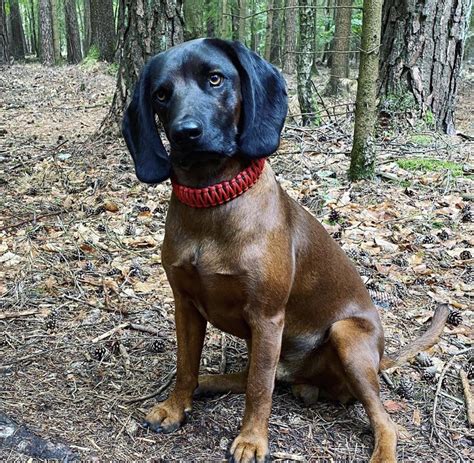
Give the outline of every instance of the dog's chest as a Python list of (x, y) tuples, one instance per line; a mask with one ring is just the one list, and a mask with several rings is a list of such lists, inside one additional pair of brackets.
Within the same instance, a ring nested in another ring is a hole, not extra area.
[(171, 286), (176, 293), (188, 300), (197, 308), (204, 318), (218, 328), (240, 337), (249, 337), (249, 331), (243, 317), (243, 310), (247, 303), (245, 287), (246, 282), (245, 273), (240, 269), (238, 260), (229, 249), (221, 249), (214, 243), (201, 242), (183, 247), (168, 257), (164, 252), (163, 261)]

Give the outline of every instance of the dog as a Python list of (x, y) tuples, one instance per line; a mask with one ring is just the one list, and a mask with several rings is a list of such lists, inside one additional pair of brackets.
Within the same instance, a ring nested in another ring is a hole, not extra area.
[[(197, 39), (174, 47), (153, 57), (144, 68), (124, 117), (122, 131), (133, 160), (138, 179), (147, 183), (159, 183), (171, 177), (173, 191), (169, 205), (162, 251), (162, 262), (174, 295), (178, 352), (176, 384), (168, 399), (154, 406), (146, 416), (146, 425), (156, 432), (173, 432), (181, 426), (192, 407), (193, 394), (245, 393), (245, 410), (240, 431), (230, 448), (230, 459), (236, 462), (263, 462), (269, 455), (268, 426), (275, 380), (291, 383), (293, 392), (309, 405), (321, 397), (343, 401), (360, 400), (368, 415), (376, 438), (371, 462), (396, 462), (397, 431), (380, 400), (378, 374), (381, 369), (395, 366), (434, 344), (442, 331), (448, 314), (445, 305), (438, 308), (427, 331), (413, 343), (402, 349), (394, 360), (384, 356), (384, 336), (379, 315), (360, 277), (349, 259), (316, 219), (282, 190), (265, 158), (277, 151), (287, 111), (287, 94), (284, 79), (277, 69), (240, 43), (216, 39)], [(199, 376), (199, 366), (207, 322), (224, 331), (247, 340), (249, 357), (247, 367), (241, 373)], [(155, 125), (156, 114), (170, 144), (168, 155)]]

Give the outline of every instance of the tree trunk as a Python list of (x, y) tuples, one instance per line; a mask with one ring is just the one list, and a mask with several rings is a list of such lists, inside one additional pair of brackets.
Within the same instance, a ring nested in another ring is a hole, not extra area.
[(10, 46), (11, 51), (12, 55), (15, 60), (25, 60), (25, 41), (24, 32), (20, 10), (19, 9), (18, 0), (10, 0), (10, 16), (11, 32), (12, 40)]
[(39, 56), (39, 49), (38, 45), (37, 32), (35, 12), (34, 2), (33, 0), (29, 0), (28, 7), (29, 7), (28, 11), (28, 15), (30, 23), (30, 31), (32, 47), (32, 52)]
[(91, 46), (97, 47), (99, 54), (99, 59), (110, 62), (113, 62), (116, 46), (116, 39), (114, 19), (113, 3), (112, 0), (90, 0), (91, 41)]
[(183, 41), (183, 13), (181, 0), (153, 0), (149, 11), (147, 7), (147, 0), (124, 0), (126, 8), (124, 20), (128, 26), (119, 28), (123, 31), (123, 37), (119, 39), (123, 44), (118, 73), (117, 84), (111, 107), (100, 128), (101, 133), (114, 132), (121, 124), (124, 108), (128, 103), (134, 88), (138, 80), (140, 72), (149, 57), (164, 49), (178, 44)]
[(327, 95), (338, 95), (340, 91), (340, 87), (341, 79), (349, 77), (349, 52), (351, 41), (351, 37), (352, 0), (340, 0), (337, 5), (342, 7), (336, 9), (335, 18), (335, 32), (332, 49), (333, 55), (331, 62), (331, 74), (327, 90)]
[(436, 128), (450, 134), (455, 134), (454, 112), (457, 83), (462, 61), (464, 42), (468, 28), (471, 0), (385, 0), (383, 12), (383, 42), (381, 47), (380, 92), (382, 97), (407, 94), (412, 95), (422, 114), (431, 113), (434, 118)]
[(271, 48), (272, 34), (272, 30), (274, 14), (275, 13), (274, 8), (275, 0), (269, 0), (268, 4), (268, 8), (266, 24), (265, 36), (265, 40), (264, 59), (270, 61)]
[(468, 37), (465, 44), (465, 48), (464, 59), (469, 62), (474, 62), (474, 12), (472, 11), (471, 10), (470, 20), (470, 24), (469, 28), (470, 34), (468, 34)]
[(374, 143), (374, 137), (376, 114), (376, 102), (381, 26), (382, 6), (383, 0), (363, 0), (363, 17), (361, 47), (361, 54), (356, 101), (354, 136), (349, 174), (350, 180), (358, 180), (372, 177), (374, 173), (375, 154)]
[(0, 0), (0, 65), (9, 63), (10, 54), (7, 27), (5, 5), (5, 0)]
[(313, 84), (311, 77), (314, 56), (313, 49), (314, 17), (313, 0), (299, 0), (299, 12), (300, 34), (298, 44), (297, 67), (297, 88), (299, 105), (302, 116), (303, 125), (309, 125), (317, 119), (316, 115), (317, 109)]
[(90, 0), (82, 0), (84, 1), (83, 24), (84, 29), (83, 42), (83, 54), (85, 57), (88, 53), (91, 45), (91, 7)]
[(241, 42), (245, 44), (246, 34), (246, 27), (247, 5), (247, 0), (239, 0), (239, 21), (238, 38)]
[(296, 53), (297, 25), (297, 11), (296, 7), (299, 1), (295, 0), (286, 0), (285, 4), (287, 8), (285, 11), (285, 37), (283, 57), (283, 71), (289, 74), (293, 74), (296, 69)]
[(274, 11), (271, 32), (270, 61), (269, 61), (274, 64), (280, 66), (281, 64), (281, 50), (282, 28), (283, 24), (282, 23), (283, 13), (281, 9), (283, 5), (282, 0), (273, 0)]
[(58, 11), (59, 7), (58, 0), (50, 0), (51, 2), (52, 27), (53, 31), (53, 43), (55, 62), (57, 63), (61, 61), (61, 54), (60, 33), (59, 20), (58, 15)]
[(220, 33), (220, 37), (225, 39), (229, 39), (231, 35), (230, 31), (230, 27), (229, 14), (230, 13), (229, 6), (229, 0), (221, 0), (221, 11), (219, 29)]
[(39, 15), (41, 55), (41, 60), (44, 65), (53, 65), (55, 61), (54, 57), (53, 36), (52, 22), (51, 5), (51, 0), (39, 0)]
[(76, 0), (65, 0), (65, 22), (66, 30), (67, 52), (67, 58), (69, 64), (78, 64), (82, 59), (79, 30), (76, 8)]

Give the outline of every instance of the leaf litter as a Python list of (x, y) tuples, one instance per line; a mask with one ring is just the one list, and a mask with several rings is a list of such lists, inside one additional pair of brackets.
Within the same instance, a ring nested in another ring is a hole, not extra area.
[[(243, 396), (232, 395), (197, 401), (186, 426), (173, 435), (154, 435), (140, 425), (147, 408), (166, 396), (173, 378), (176, 355), (172, 294), (159, 258), (171, 185), (145, 186), (136, 180), (128, 152), (121, 138), (99, 139), (93, 135), (106, 113), (114, 90), (114, 79), (101, 70), (69, 66), (48, 69), (37, 65), (17, 65), (1, 69), (0, 133), (0, 397), (3, 413), (48, 441), (65, 443), (81, 459), (143, 460), (152, 458), (206, 461), (222, 459), (238, 429), (244, 406)], [(438, 304), (447, 303), (455, 313), (440, 342), (428, 352), (422, 366), (417, 360), (388, 373), (381, 380), (383, 402), (400, 431), (399, 459), (414, 462), (433, 454), (433, 461), (474, 458), (459, 371), (472, 374), (472, 306), (474, 292), (473, 181), (473, 144), (464, 138), (449, 138), (429, 131), (429, 143), (415, 144), (397, 121), (380, 121), (384, 134), (377, 143), (377, 177), (371, 182), (350, 184), (346, 178), (351, 144), (352, 111), (343, 114), (336, 100), (337, 114), (328, 107), (319, 128), (300, 127), (297, 114), (289, 117), (278, 155), (269, 160), (285, 190), (318, 218), (355, 263), (381, 315), (386, 333), (387, 352), (392, 353), (418, 335)], [(367, 460), (373, 445), (368, 419), (360, 404), (346, 406), (325, 402), (305, 409), (284, 385), (276, 387), (269, 437), (274, 458), (317, 461)], [(209, 328), (200, 370), (212, 373), (239, 370), (246, 362), (244, 342)], [(427, 158), (454, 162), (462, 170), (403, 168), (399, 160)], [(19, 449), (0, 445), (1, 460), (26, 459)], [(468, 111), (473, 98), (461, 102), (460, 112)], [(433, 421), (433, 402), (438, 402)], [(164, 392), (151, 397), (161, 386)], [(404, 384), (405, 396), (398, 393)]]

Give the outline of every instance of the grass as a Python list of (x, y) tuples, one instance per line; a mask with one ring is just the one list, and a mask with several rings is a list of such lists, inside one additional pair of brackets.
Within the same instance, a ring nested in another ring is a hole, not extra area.
[(407, 159), (401, 159), (397, 161), (398, 166), (404, 170), (413, 171), (420, 171), (425, 172), (436, 171), (449, 170), (453, 176), (457, 177), (463, 175), (462, 166), (454, 162), (436, 159), (424, 158), (409, 158)]

